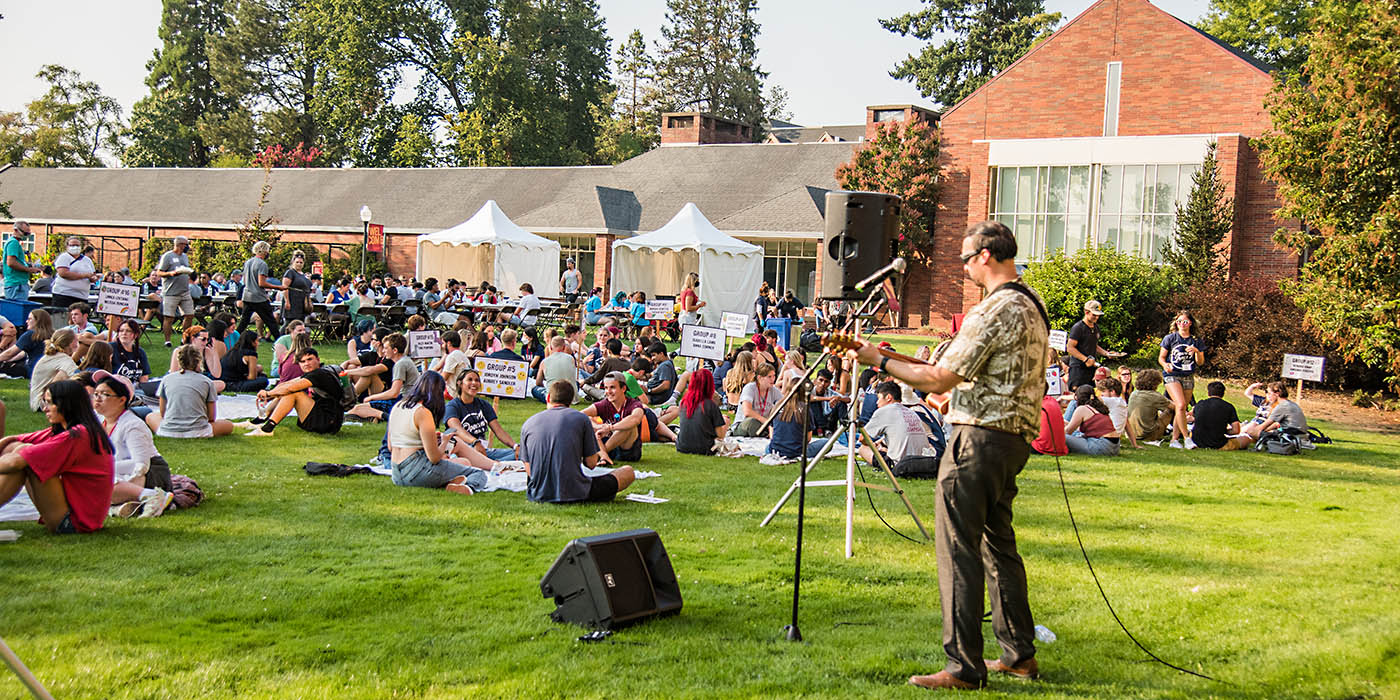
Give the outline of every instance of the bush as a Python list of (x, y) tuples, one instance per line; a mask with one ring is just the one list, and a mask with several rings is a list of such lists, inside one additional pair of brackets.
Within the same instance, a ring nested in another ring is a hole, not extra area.
[(1188, 310), (1197, 322), (1196, 334), (1206, 343), (1206, 368), (1209, 373), (1255, 381), (1276, 378), (1280, 375), (1284, 353), (1326, 357), (1323, 385), (1342, 388), (1383, 386), (1385, 372), (1353, 362), (1349, 363), (1305, 327), (1303, 310), (1274, 282), (1235, 279), (1229, 281), (1206, 283), (1173, 295), (1162, 303), (1161, 316), (1171, 316), (1181, 310)]
[(1178, 278), (1171, 269), (1158, 267), (1145, 259), (1110, 249), (1083, 249), (1067, 257), (1061, 251), (1045, 261), (1029, 264), (1023, 278), (1043, 298), (1053, 329), (1067, 330), (1083, 317), (1083, 305), (1090, 300), (1099, 300), (1106, 311), (1099, 323), (1102, 346), (1133, 354), (1146, 344), (1147, 340), (1166, 328), (1166, 320), (1161, 311), (1163, 300), (1178, 288)]

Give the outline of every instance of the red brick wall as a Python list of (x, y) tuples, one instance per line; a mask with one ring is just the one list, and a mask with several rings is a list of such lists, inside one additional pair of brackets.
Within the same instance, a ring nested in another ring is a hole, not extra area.
[(662, 144), (719, 144), (748, 143), (753, 141), (753, 127), (738, 122), (703, 113), (667, 113), (662, 115), (660, 134)]
[(1107, 62), (1122, 61), (1118, 136), (1220, 133), (1240, 133), (1244, 138), (1221, 138), (1220, 160), (1236, 202), (1237, 214), (1230, 255), (1233, 273), (1281, 276), (1296, 273), (1296, 261), (1269, 241), (1273, 231), (1281, 225), (1271, 215), (1277, 204), (1274, 186), (1264, 178), (1256, 154), (1246, 140), (1262, 133), (1270, 121), (1263, 104), (1273, 78), (1144, 0), (1102, 0), (941, 118), (943, 172), (930, 278), (921, 273), (910, 285), (928, 296), (928, 322), (943, 323), (981, 297), (979, 291), (964, 282), (956, 256), (964, 229), (988, 216), (988, 145), (973, 142), (982, 139), (1093, 137), (1103, 136), (1104, 92)]
[(594, 284), (603, 288), (603, 297), (606, 301), (611, 293), (610, 287), (612, 264), (612, 245), (616, 237), (610, 234), (601, 234), (596, 236), (593, 274)]

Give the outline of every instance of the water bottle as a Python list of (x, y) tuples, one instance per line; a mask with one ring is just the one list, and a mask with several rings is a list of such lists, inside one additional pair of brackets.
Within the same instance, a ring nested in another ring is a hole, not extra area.
[(1037, 624), (1034, 629), (1035, 631), (1035, 637), (1037, 641), (1047, 644), (1055, 642), (1057, 638), (1054, 632), (1047, 627)]

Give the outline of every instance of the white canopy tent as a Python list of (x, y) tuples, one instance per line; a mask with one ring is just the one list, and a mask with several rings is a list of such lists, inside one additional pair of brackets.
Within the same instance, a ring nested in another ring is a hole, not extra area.
[(722, 311), (752, 315), (754, 300), (763, 277), (763, 248), (722, 233), (692, 203), (688, 203), (665, 225), (653, 232), (614, 242), (612, 289), (630, 292), (640, 290), (651, 296), (678, 294), (688, 272), (698, 272), (700, 279), (699, 297), (707, 304), (701, 311), (705, 325), (719, 326)]
[(482, 280), (490, 281), (505, 295), (516, 296), (521, 283), (530, 283), (538, 296), (559, 296), (560, 245), (556, 242), (528, 232), (511, 221), (493, 199), (488, 201), (469, 220), (444, 230), (418, 237), (416, 276), (419, 280), (434, 276), (440, 280), (455, 278), (473, 285)]

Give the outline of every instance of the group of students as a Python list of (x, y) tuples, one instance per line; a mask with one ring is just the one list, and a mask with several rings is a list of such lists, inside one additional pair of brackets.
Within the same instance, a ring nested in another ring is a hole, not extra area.
[(1195, 333), (1195, 319), (1184, 310), (1173, 319), (1171, 330), (1160, 342), (1158, 362), (1162, 369), (1141, 369), (1135, 375), (1129, 367), (1118, 366), (1116, 378), (1097, 362), (1097, 356), (1122, 357), (1098, 346), (1097, 320), (1104, 312), (1096, 300), (1084, 305), (1085, 317), (1070, 330), (1065, 364), (1052, 350), (1051, 365), (1067, 378), (1065, 394), (1047, 394), (1043, 401), (1040, 432), (1031, 449), (1044, 454), (1117, 455), (1124, 440), (1133, 448), (1166, 443), (1170, 448), (1239, 450), (1249, 448), (1262, 434), (1281, 427), (1307, 432), (1306, 418), (1298, 404), (1288, 399), (1288, 388), (1282, 381), (1252, 383), (1244, 392), (1256, 410), (1251, 420), (1242, 423), (1233, 405), (1224, 400), (1225, 384), (1215, 380), (1206, 386), (1206, 398), (1197, 402), (1194, 395), (1196, 370), (1205, 360), (1206, 347)]

